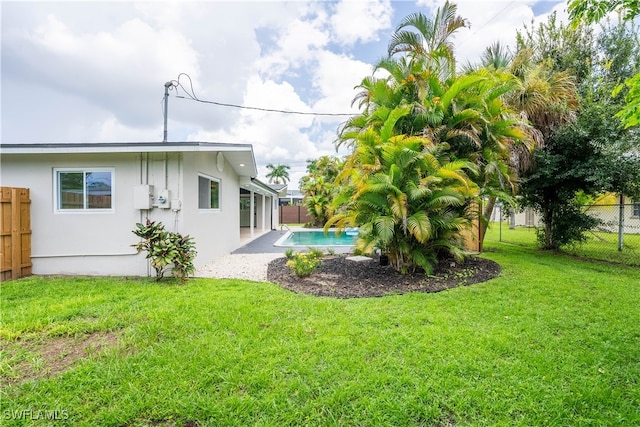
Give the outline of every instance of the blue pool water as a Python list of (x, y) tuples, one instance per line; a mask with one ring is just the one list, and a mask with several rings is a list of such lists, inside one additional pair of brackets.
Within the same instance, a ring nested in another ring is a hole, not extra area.
[(334, 231), (330, 231), (325, 235), (324, 231), (293, 231), (284, 239), (276, 243), (276, 246), (302, 246), (306, 247), (311, 246), (353, 246), (355, 243), (356, 236), (343, 233), (337, 236)]

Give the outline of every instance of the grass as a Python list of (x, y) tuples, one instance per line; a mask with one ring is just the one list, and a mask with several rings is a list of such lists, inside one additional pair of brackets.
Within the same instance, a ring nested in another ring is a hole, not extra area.
[[(624, 242), (623, 251), (618, 251), (618, 233), (596, 232), (587, 232), (587, 242), (581, 244), (565, 247), (562, 251), (569, 254), (594, 260), (608, 261), (633, 266), (640, 266), (640, 234), (624, 234)], [(503, 222), (501, 241), (507, 243), (511, 243), (533, 247), (537, 245), (536, 229), (532, 227), (518, 227), (514, 229), (509, 229), (508, 225)], [(500, 232), (498, 223), (492, 223), (487, 232), (486, 240), (497, 242), (500, 240)]]
[[(42, 418), (58, 410), (56, 425), (212, 425), (338, 425), (361, 426), (388, 425), (494, 426), (569, 425), (640, 425), (640, 403), (640, 269), (592, 262), (537, 251), (528, 246), (488, 242), (486, 256), (503, 265), (503, 275), (491, 281), (434, 294), (412, 294), (366, 299), (339, 300), (293, 294), (272, 284), (233, 280), (195, 279), (182, 286), (121, 278), (53, 278), (33, 277), (1, 284), (3, 358), (0, 363), (3, 425), (48, 425)], [(47, 376), (48, 362), (33, 351), (63, 336), (78, 339), (109, 332), (119, 338), (111, 347), (95, 350), (60, 374)], [(32, 373), (26, 378), (20, 374), (19, 367)]]

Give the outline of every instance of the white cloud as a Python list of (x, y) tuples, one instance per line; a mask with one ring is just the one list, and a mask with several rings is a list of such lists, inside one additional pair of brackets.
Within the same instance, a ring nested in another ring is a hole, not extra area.
[[(191, 49), (189, 42), (184, 36), (171, 29), (156, 30), (137, 18), (131, 19), (114, 28), (109, 32), (83, 32), (75, 31), (55, 15), (50, 14), (45, 21), (31, 30), (25, 30), (22, 38), (14, 41), (9, 54), (14, 67), (29, 70), (27, 76), (40, 85), (46, 85), (89, 102), (93, 107), (111, 112), (125, 124), (148, 126), (158, 119), (158, 107), (162, 88), (160, 84), (169, 76), (176, 75), (179, 69), (192, 69), (196, 79), (198, 72), (197, 53)], [(58, 105), (59, 114), (65, 110), (66, 105)], [(11, 75), (21, 80), (22, 76)]]
[(379, 31), (390, 27), (393, 10), (389, 0), (342, 0), (335, 7), (335, 13), (331, 18), (331, 26), (337, 42), (344, 45), (352, 45), (358, 42), (368, 42), (378, 40), (378, 35)]
[[(352, 101), (357, 92), (354, 88), (361, 83), (363, 78), (371, 74), (372, 66), (344, 55), (326, 51), (318, 53), (318, 65), (314, 71), (312, 83), (319, 93), (320, 97), (312, 106), (315, 112), (343, 113), (358, 113), (357, 105), (351, 106)], [(321, 119), (325, 123), (332, 123), (344, 121), (346, 117), (337, 116), (333, 117), (329, 116)]]
[(460, 65), (469, 61), (473, 62), (477, 61), (484, 50), (495, 42), (499, 41), (504, 45), (515, 47), (517, 29), (521, 29), (524, 24), (529, 24), (534, 16), (532, 9), (527, 4), (520, 2), (509, 3), (501, 2), (494, 2), (490, 3), (482, 2), (477, 3), (471, 2), (460, 2), (458, 6), (458, 14), (470, 20), (471, 27), (459, 30), (455, 36), (455, 43), (456, 55)]
[[(162, 136), (162, 97), (165, 82), (185, 72), (191, 76), (196, 94), (203, 100), (287, 110), (342, 113), (357, 111), (350, 104), (363, 77), (371, 74), (371, 65), (366, 62), (384, 56), (389, 31), (402, 16), (393, 16), (394, 10), (408, 11), (412, 4), (385, 0), (345, 0), (334, 2), (273, 1), (243, 2), (216, 1), (156, 2), (4, 2), (2, 6), (2, 74), (2, 141), (20, 142), (39, 141), (107, 141), (160, 140)], [(303, 175), (307, 159), (335, 153), (333, 144), (338, 126), (346, 117), (312, 117), (242, 110), (174, 98), (169, 99), (169, 140), (196, 139), (253, 144), (260, 172), (267, 162), (291, 164), (292, 181)], [(472, 29), (461, 32), (455, 43), (460, 57), (478, 57), (484, 48), (497, 39), (513, 41), (516, 29), (533, 17), (532, 1), (481, 1), (459, 0), (459, 13), (472, 21)], [(423, 0), (433, 5), (445, 3)], [(424, 10), (421, 5), (410, 11)]]
[(277, 41), (277, 49), (259, 61), (258, 66), (261, 72), (269, 76), (277, 76), (282, 74), (290, 68), (298, 68), (312, 60), (316, 51), (326, 45), (329, 39), (327, 33), (322, 29), (323, 19), (323, 15), (312, 21), (305, 21), (298, 19), (291, 22), (283, 31)]
[[(253, 144), (256, 157), (260, 159), (260, 163), (285, 163), (293, 161), (302, 161), (314, 157), (317, 151), (305, 130), (312, 126), (314, 117), (302, 115), (284, 115), (279, 113), (250, 110), (243, 110), (238, 121), (231, 123), (225, 130), (209, 131), (201, 131), (189, 137), (194, 140), (210, 139), (228, 142), (245, 142)], [(308, 111), (309, 107), (302, 102), (292, 86), (288, 82), (279, 83), (269, 80), (264, 81), (258, 77), (253, 77), (248, 81), (244, 103), (251, 106), (260, 107), (265, 107), (290, 111)]]

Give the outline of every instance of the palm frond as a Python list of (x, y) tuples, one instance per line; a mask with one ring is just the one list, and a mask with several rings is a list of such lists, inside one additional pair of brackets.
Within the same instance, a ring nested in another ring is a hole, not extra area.
[(420, 212), (416, 212), (407, 218), (407, 229), (420, 243), (424, 243), (426, 241), (431, 237), (432, 233), (431, 223), (427, 214), (423, 211), (418, 211)]

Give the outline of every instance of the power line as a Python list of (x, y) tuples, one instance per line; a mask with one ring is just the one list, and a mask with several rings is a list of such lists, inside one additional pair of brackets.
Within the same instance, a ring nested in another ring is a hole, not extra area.
[(513, 0), (509, 3), (503, 8), (493, 16), (476, 30), (473, 34), (473, 35), (477, 34), (480, 30), (486, 26), (492, 21), (500, 15), (516, 1), (514, 0)]
[[(242, 109), (253, 110), (286, 114), (317, 116), (353, 116), (358, 115), (353, 113), (328, 113), (306, 112), (286, 110), (266, 108), (246, 106), (236, 104), (226, 103), (208, 100), (202, 100), (196, 96), (193, 87), (192, 81), (189, 75), (185, 73), (180, 73), (177, 80), (171, 80), (172, 85), (169, 89), (177, 88), (181, 88), (187, 96), (176, 95), (176, 98), (190, 100), (206, 104), (211, 104), (225, 107), (229, 107)], [(185, 76), (189, 81), (190, 90), (187, 90), (180, 81), (180, 76)]]
[[(512, 0), (504, 7), (478, 28), (473, 32), (471, 36), (475, 36), (481, 29), (485, 27), (505, 11), (513, 4), (517, 1), (516, 0)], [(464, 46), (464, 43), (461, 43), (456, 46), (457, 50), (458, 49), (462, 46)], [(466, 61), (469, 63), (470, 65), (470, 61)]]
[(235, 104), (223, 103), (214, 101), (202, 100), (184, 96), (176, 95), (176, 98), (182, 99), (193, 100), (201, 103), (210, 104), (226, 107), (230, 107), (243, 109), (254, 110), (269, 112), (273, 112), (287, 114), (305, 115), (316, 116), (351, 116), (358, 115), (353, 113), (328, 113), (306, 112), (295, 111), (275, 109), (257, 107), (245, 106)]

